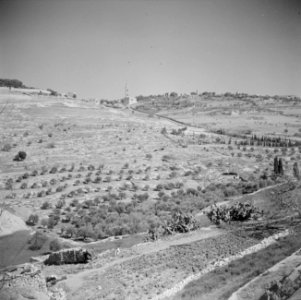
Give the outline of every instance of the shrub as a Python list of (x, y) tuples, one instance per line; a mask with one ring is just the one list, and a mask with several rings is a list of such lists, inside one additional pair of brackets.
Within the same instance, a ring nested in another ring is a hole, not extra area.
[(162, 184), (158, 184), (154, 189), (154, 191), (160, 191), (164, 188)]
[(227, 222), (234, 221), (244, 221), (250, 219), (255, 219), (258, 217), (259, 213), (258, 209), (256, 208), (252, 205), (248, 203), (237, 203), (230, 207), (213, 205), (210, 210), (207, 214), (208, 218), (214, 223), (218, 225), (222, 222), (221, 221)]
[(47, 201), (46, 201), (42, 204), (41, 209), (45, 210), (51, 208), (51, 206), (49, 202)]
[(55, 185), (57, 182), (57, 180), (53, 178), (53, 179), (50, 180), (50, 184), (53, 185)]
[(163, 155), (162, 157), (162, 161), (165, 162), (167, 162), (172, 159), (172, 156), (170, 155)]
[(42, 190), (37, 193), (37, 197), (39, 197), (40, 198), (45, 196), (45, 192), (46, 191)]
[(5, 152), (9, 152), (12, 148), (13, 147), (9, 144), (5, 144), (2, 148), (1, 150)]
[(20, 186), (20, 189), (27, 189), (27, 183), (23, 182), (25, 183), (21, 183), (23, 184)]
[(38, 215), (31, 214), (26, 222), (27, 225), (30, 226), (34, 226), (38, 223), (39, 219)]
[(40, 250), (43, 246), (47, 240), (47, 236), (40, 232), (36, 232), (33, 236), (29, 241), (29, 245), (30, 243), (29, 249), (33, 251), (38, 250)]
[(43, 166), (41, 171), (40, 175), (42, 175), (46, 174), (48, 170), (47, 171), (47, 167)]
[(65, 205), (65, 201), (61, 200), (60, 200), (56, 203), (55, 207), (58, 209), (60, 209)]
[(48, 182), (47, 181), (43, 181), (42, 183), (42, 187), (47, 187), (48, 186)]
[(58, 251), (62, 249), (62, 245), (58, 239), (56, 239), (52, 240), (49, 244), (49, 250), (52, 251)]
[(73, 186), (77, 186), (80, 185), (80, 180), (76, 180), (73, 185)]
[(49, 217), (47, 227), (50, 229), (54, 228), (54, 225), (55, 227), (58, 223), (60, 219), (60, 217), (56, 215), (53, 215)]
[(47, 227), (48, 222), (48, 218), (43, 218), (40, 223), (42, 227)]
[(20, 176), (16, 179), (16, 182), (21, 182), (23, 178), (24, 177)]
[(167, 134), (167, 131), (165, 127), (164, 126), (161, 130), (161, 134), (165, 134), (163, 135)]
[(61, 173), (62, 173), (66, 172), (66, 168), (64, 167), (63, 167), (58, 171)]
[(51, 174), (55, 174), (57, 171), (57, 167), (52, 167), (49, 173)]
[(21, 161), (25, 160), (27, 155), (26, 152), (22, 151), (19, 151), (17, 155), (15, 156), (13, 160), (16, 161)]
[(84, 166), (80, 166), (80, 169), (79, 167), (78, 172), (84, 172), (86, 170)]
[(13, 180), (14, 179), (10, 178), (5, 182), (5, 189), (8, 190), (12, 190), (13, 188)]
[(151, 158), (152, 160), (152, 154), (146, 154), (146, 159), (150, 160)]
[(31, 187), (29, 188), (34, 189), (39, 187), (37, 182), (34, 182), (31, 186)]
[(64, 186), (59, 186), (56, 188), (56, 192), (62, 192), (64, 188), (62, 187)]
[(51, 142), (47, 144), (46, 148), (50, 149), (55, 148), (55, 146), (54, 142)]
[(88, 167), (89, 172), (90, 171), (94, 171), (95, 169), (95, 168), (91, 163)]

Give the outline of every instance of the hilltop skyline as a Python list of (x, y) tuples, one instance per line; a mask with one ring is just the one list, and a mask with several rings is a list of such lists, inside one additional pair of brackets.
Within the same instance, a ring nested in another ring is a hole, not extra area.
[(126, 83), (131, 96), (157, 94), (174, 91), (180, 93), (212, 91), (217, 93), (236, 92), (265, 95), (292, 95), (301, 96), (300, 80), (301, 76), (301, 4), (298, 0), (248, 1), (244, 0), (182, 1), (73, 1), (1, 0), (0, 37), (0, 77), (21, 79), (26, 85), (42, 88), (51, 88), (63, 92), (72, 91), (83, 97), (115, 99), (123, 97)]

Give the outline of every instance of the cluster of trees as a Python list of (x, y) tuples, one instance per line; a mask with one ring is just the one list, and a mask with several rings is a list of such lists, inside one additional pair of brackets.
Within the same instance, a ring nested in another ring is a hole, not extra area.
[[(278, 137), (261, 136), (253, 135), (251, 137), (247, 135), (243, 135), (227, 133), (224, 129), (219, 129), (215, 131), (215, 133), (232, 137), (244, 139), (241, 141), (235, 141), (236, 146), (237, 145), (246, 146), (253, 146), (274, 147), (286, 147), (284, 148), (292, 147), (296, 147), (301, 145), (299, 141)], [(229, 142), (230, 145), (232, 141), (230, 137)]]
[(277, 155), (274, 159), (274, 174), (277, 175), (282, 175), (284, 174), (283, 165), (282, 158), (278, 158)]
[(213, 205), (210, 210), (207, 214), (208, 217), (214, 224), (219, 225), (222, 221), (228, 223), (232, 221), (243, 221), (251, 219), (255, 219), (259, 217), (259, 216), (263, 214), (263, 212), (261, 212), (254, 206), (249, 203), (241, 203), (239, 202), (229, 207), (225, 206), (221, 206)]
[(171, 134), (174, 135), (182, 135), (185, 130), (186, 132), (187, 128), (188, 127), (185, 127), (181, 128), (177, 129), (179, 130), (175, 129), (172, 129)]
[(0, 87), (19, 88), (26, 88), (25, 84), (24, 86), (23, 83), (23, 82), (19, 80), (15, 79), (0, 79)]
[(259, 137), (255, 135), (252, 135), (249, 141), (250, 146), (251, 145), (254, 145), (270, 147), (289, 147), (298, 146), (298, 145), (297, 141), (292, 142), (291, 139), (284, 139), (280, 137), (273, 137), (263, 136)]

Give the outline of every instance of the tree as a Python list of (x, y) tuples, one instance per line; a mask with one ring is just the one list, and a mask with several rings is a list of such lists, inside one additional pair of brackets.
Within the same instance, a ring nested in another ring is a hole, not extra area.
[(62, 249), (62, 246), (59, 240), (57, 239), (55, 239), (51, 241), (49, 245), (49, 250), (52, 251), (58, 251)]
[(88, 224), (88, 225), (83, 226), (79, 228), (77, 232), (77, 236), (82, 238), (85, 239), (88, 237), (94, 238), (95, 236), (95, 234), (91, 225), (92, 224)]
[(283, 159), (279, 158), (278, 165), (278, 174), (283, 175), (284, 173), (282, 160)]
[(17, 155), (15, 156), (13, 160), (16, 161), (21, 161), (25, 160), (26, 156), (27, 156), (26, 152), (22, 151), (19, 151)]
[(34, 251), (35, 250), (40, 250), (43, 246), (44, 244), (47, 240), (47, 236), (40, 232), (36, 232), (33, 236), (29, 242), (30, 246), (29, 245), (29, 249)]
[(293, 166), (293, 173), (294, 177), (298, 180), (300, 179), (300, 174), (298, 164), (296, 161)]
[(0, 86), (3, 86), (11, 88), (12, 87), (16, 88), (20, 88), (25, 87), (22, 82), (22, 81), (15, 79), (0, 79)]
[(27, 225), (29, 226), (33, 226), (37, 224), (39, 220), (39, 219), (38, 215), (35, 215), (31, 214), (26, 222)]
[(274, 159), (274, 174), (278, 174), (279, 170), (279, 165), (278, 167), (279, 161), (278, 163), (278, 159), (277, 155)]

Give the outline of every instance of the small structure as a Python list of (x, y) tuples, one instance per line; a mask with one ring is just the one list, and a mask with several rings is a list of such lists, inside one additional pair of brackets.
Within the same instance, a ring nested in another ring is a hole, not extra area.
[(135, 104), (137, 104), (137, 100), (136, 97), (128, 97), (130, 96), (126, 97), (122, 99), (121, 98), (121, 103), (126, 106), (131, 106)]
[(138, 98), (129, 96), (129, 94), (127, 84), (125, 86), (125, 97), (121, 99), (121, 103), (126, 106), (130, 106), (135, 104), (137, 103), (137, 99)]

